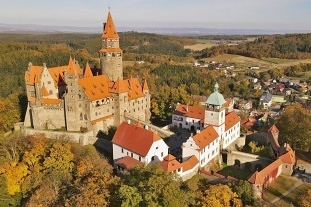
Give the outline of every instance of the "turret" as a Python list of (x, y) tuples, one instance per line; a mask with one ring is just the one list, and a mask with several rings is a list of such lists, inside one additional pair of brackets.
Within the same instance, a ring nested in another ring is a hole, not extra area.
[(220, 134), (225, 130), (224, 126), (225, 120), (225, 110), (224, 106), (223, 106), (226, 102), (222, 94), (218, 92), (219, 86), (217, 82), (214, 87), (214, 91), (208, 98), (205, 103), (206, 104), (205, 115), (205, 125), (210, 125), (214, 126), (215, 130)]
[(114, 81), (114, 82), (119, 78), (123, 79), (122, 62), (122, 51), (119, 46), (119, 36), (117, 32), (110, 12), (109, 11), (106, 23), (104, 24), (102, 38), (102, 48), (100, 51), (100, 62), (102, 74), (104, 74), (108, 76), (109, 80)]

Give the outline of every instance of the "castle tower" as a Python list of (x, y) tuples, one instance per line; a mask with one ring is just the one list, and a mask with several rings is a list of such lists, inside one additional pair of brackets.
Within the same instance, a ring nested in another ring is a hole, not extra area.
[(78, 82), (79, 80), (80, 74), (80, 70), (78, 66), (72, 58), (70, 57), (68, 68), (65, 72), (64, 76), (66, 84), (67, 84), (67, 92), (65, 96), (65, 100), (64, 102), (65, 106), (64, 109), (65, 113), (66, 129), (69, 131), (79, 131), (81, 126), (79, 122), (80, 118), (79, 108), (79, 104), (81, 104), (81, 95), (80, 93), (81, 89)]
[(220, 136), (225, 130), (225, 109), (223, 105), (224, 105), (226, 101), (225, 100), (222, 94), (218, 92), (219, 86), (217, 82), (214, 87), (214, 91), (208, 98), (205, 103), (206, 104), (204, 125), (205, 123), (206, 127), (208, 125), (212, 125)]
[(122, 51), (119, 46), (119, 36), (117, 32), (110, 12), (109, 11), (106, 23), (104, 23), (102, 38), (102, 48), (100, 51), (100, 65), (102, 74), (104, 74), (108, 76), (109, 80), (114, 81), (114, 82), (119, 78), (123, 79), (122, 60)]

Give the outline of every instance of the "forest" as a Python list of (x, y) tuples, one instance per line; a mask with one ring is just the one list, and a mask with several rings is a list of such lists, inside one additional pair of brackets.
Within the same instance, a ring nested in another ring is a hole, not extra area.
[(39, 135), (24, 137), (18, 134), (1, 140), (0, 145), (0, 191), (0, 200), (1, 206), (29, 206), (33, 207), (40, 206), (118, 206), (130, 207), (141, 206), (165, 206), (169, 207), (182, 206), (211, 206), (215, 207), (251, 205), (255, 202), (261, 202), (253, 200), (251, 185), (245, 180), (238, 183), (211, 185), (201, 175), (197, 175), (184, 183), (172, 173), (167, 174), (157, 165), (151, 165), (144, 168), (137, 167), (130, 171), (117, 176), (113, 173), (111, 165), (107, 159), (99, 155), (92, 145), (82, 146), (63, 140), (57, 140), (47, 139)]
[[(224, 53), (240, 54), (251, 57), (306, 58), (310, 56), (310, 48), (311, 34), (305, 34), (265, 36), (257, 38), (254, 42), (249, 42), (234, 46), (221, 45), (197, 52), (183, 49), (185, 45), (195, 44), (197, 40), (192, 37), (179, 37), (133, 32), (120, 33), (120, 45), (124, 52), (123, 61), (145, 61), (145, 65), (126, 65), (124, 69), (124, 77), (138, 76), (141, 81), (147, 79), (151, 89), (153, 119), (164, 121), (168, 121), (177, 103), (183, 103), (196, 104), (195, 95), (207, 96), (212, 92), (215, 81), (219, 81), (220, 89), (225, 97), (258, 98), (261, 92), (253, 89), (253, 84), (248, 82), (242, 73), (227, 79), (220, 71), (201, 68), (192, 68), (191, 64), (196, 57), (206, 57), (215, 56)], [(15, 122), (22, 121), (27, 102), (25, 95), (24, 73), (30, 61), (36, 66), (45, 63), (50, 67), (66, 65), (70, 56), (74, 57), (79, 63), (82, 69), (88, 61), (92, 67), (98, 67), (98, 51), (101, 45), (100, 35), (94, 34), (49, 34), (45, 35), (23, 34), (0, 34), (0, 133), (10, 130)], [(310, 70), (310, 64), (303, 64), (275, 70), (271, 70), (262, 74), (273, 78), (287, 75), (299, 77), (301, 72)], [(226, 40), (230, 37), (220, 36), (212, 36), (208, 39), (221, 39)], [(244, 39), (240, 36), (232, 36), (231, 39)]]
[(257, 38), (255, 41), (237, 45), (238, 46), (231, 46), (223, 45), (215, 47), (210, 48), (198, 53), (201, 58), (216, 56), (220, 54), (234, 54), (261, 59), (262, 58), (270, 58), (293, 59), (304, 59), (311, 58), (311, 34), (289, 34), (287, 35), (283, 35), (265, 36)]

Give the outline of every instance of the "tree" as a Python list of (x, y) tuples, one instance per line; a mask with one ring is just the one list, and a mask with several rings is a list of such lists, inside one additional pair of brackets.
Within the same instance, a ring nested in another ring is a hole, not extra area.
[[(124, 184), (128, 186), (126, 190), (131, 190), (131, 193), (121, 193), (122, 197), (119, 197), (119, 202), (125, 206), (125, 202), (134, 202), (132, 196), (134, 192), (135, 196), (135, 204), (139, 201), (138, 193), (143, 199), (136, 205), (141, 206), (166, 206), (170, 207), (181, 206), (186, 206), (188, 201), (187, 196), (184, 191), (181, 190), (181, 185), (178, 181), (178, 177), (174, 174), (170, 173), (165, 173), (158, 165), (154, 164), (146, 167), (137, 167), (127, 173), (122, 180)], [(124, 187), (119, 189), (124, 191)]]
[(242, 207), (242, 203), (241, 201), (238, 197), (236, 193), (232, 192), (228, 185), (219, 184), (217, 185), (212, 185), (207, 188), (204, 193), (202, 199), (202, 206), (207, 207), (232, 207), (230, 206), (238, 207)]
[(231, 188), (233, 192), (235, 192), (242, 201), (244, 205), (253, 205), (254, 201), (255, 201), (253, 195), (252, 185), (247, 181), (240, 180), (239, 182), (235, 183), (229, 183), (229, 187)]
[(276, 124), (280, 132), (280, 138), (281, 142), (290, 144), (292, 148), (296, 149), (297, 148), (311, 150), (311, 127), (310, 129), (311, 123), (311, 112), (304, 108), (299, 104), (297, 103), (286, 107), (285, 111), (277, 122)]
[(122, 202), (121, 205), (121, 207), (132, 207), (139, 206), (139, 203), (143, 201), (142, 197), (138, 191), (139, 190), (135, 187), (128, 186), (126, 185), (122, 185), (119, 190), (119, 195)]
[(65, 200), (65, 206), (109, 206), (116, 196), (117, 187), (119, 184), (119, 178), (113, 176), (112, 172), (112, 168), (107, 160), (94, 153), (87, 150), (89, 155), (79, 158), (75, 171), (76, 176), (72, 186), (69, 186), (65, 191), (68, 196)]

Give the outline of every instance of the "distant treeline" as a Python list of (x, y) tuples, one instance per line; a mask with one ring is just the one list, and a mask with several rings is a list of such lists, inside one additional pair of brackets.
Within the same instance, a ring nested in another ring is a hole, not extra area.
[(213, 40), (219, 40), (219, 41), (223, 40), (227, 41), (232, 40), (247, 40), (248, 36), (244, 35), (208, 35), (206, 36), (199, 36), (194, 38), (198, 39)]
[(293, 59), (304, 59), (311, 58), (311, 34), (289, 34), (291, 35), (286, 35), (266, 36), (258, 38), (253, 42), (242, 44), (236, 46), (232, 46), (222, 45), (203, 50), (200, 54), (199, 52), (201, 58), (216, 56), (220, 54), (234, 54), (241, 55), (249, 57), (258, 58), (270, 58)]

